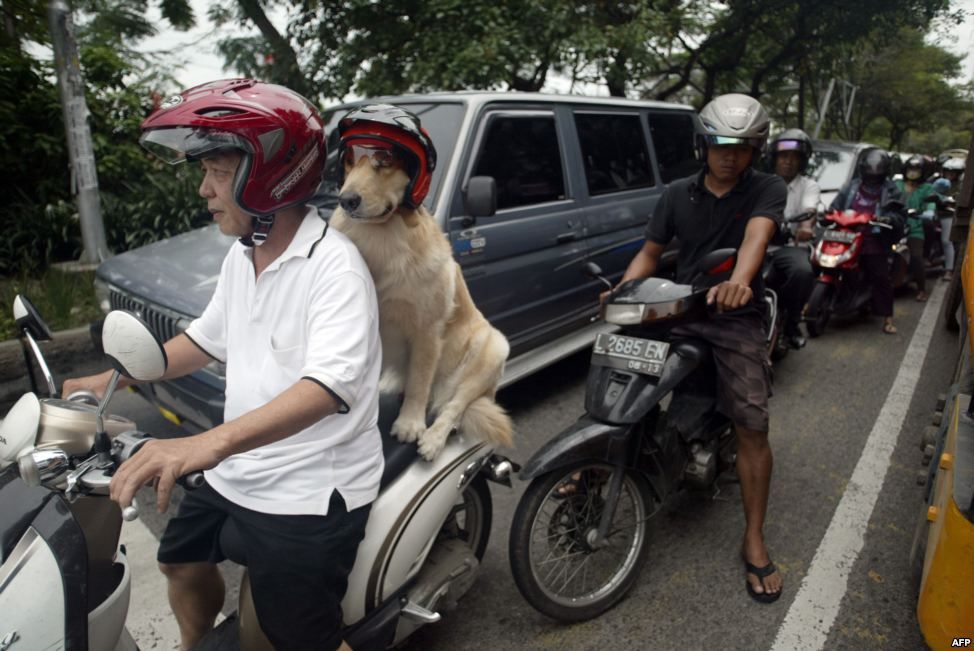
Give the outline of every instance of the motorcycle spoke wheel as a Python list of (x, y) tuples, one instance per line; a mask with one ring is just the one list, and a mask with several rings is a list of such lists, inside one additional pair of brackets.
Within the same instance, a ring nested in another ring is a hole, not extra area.
[(649, 488), (640, 476), (625, 470), (619, 497), (604, 545), (594, 545), (594, 538), (606, 505), (613, 467), (605, 464), (593, 463), (575, 466), (535, 479), (524, 494), (516, 512), (510, 540), (510, 559), (516, 584), (529, 603), (542, 613), (559, 620), (572, 622), (588, 620), (608, 610), (622, 599), (634, 583), (645, 560), (648, 547)]

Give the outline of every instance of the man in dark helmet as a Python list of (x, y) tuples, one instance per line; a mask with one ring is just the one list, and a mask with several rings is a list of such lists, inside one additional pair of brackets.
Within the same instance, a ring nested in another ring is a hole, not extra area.
[[(180, 629), (182, 649), (192, 648), (211, 628), (224, 600), (224, 585), (216, 564), (229, 555), (248, 566), (254, 603), (261, 628), (277, 650), (343, 649), (341, 602), (383, 470), (382, 448), (377, 427), (380, 349), (376, 295), (370, 273), (355, 246), (321, 219), (313, 206), (306, 205), (321, 182), (326, 151), (322, 121), (316, 109), (301, 96), (285, 88), (248, 79), (213, 81), (170, 98), (142, 124), (142, 145), (168, 162), (198, 161), (204, 172), (199, 190), (222, 233), (239, 238), (226, 255), (212, 299), (200, 318), (164, 345), (169, 362), (165, 380), (186, 375), (217, 359), (227, 365), (224, 423), (193, 437), (150, 441), (115, 473), (110, 496), (124, 508), (146, 482), (156, 481), (159, 511), (166, 510), (176, 478), (205, 469), (206, 486), (187, 493), (162, 538), (157, 560), (169, 583), (169, 599)], [(102, 395), (110, 376), (103, 374), (65, 382), (64, 394), (84, 387)]]
[[(806, 344), (800, 325), (802, 312), (813, 288), (815, 276), (809, 260), (807, 244), (812, 238), (812, 219), (785, 224), (789, 238), (788, 242), (774, 253), (771, 263), (773, 271), (769, 282), (778, 293), (786, 314), (785, 335), (791, 348), (801, 348)], [(789, 129), (774, 137), (769, 146), (769, 155), (774, 172), (788, 184), (788, 197), (784, 215), (786, 219), (804, 215), (810, 215), (819, 209), (820, 197), (820, 188), (814, 180), (804, 175), (813, 150), (811, 140), (805, 132), (799, 129)]]
[(857, 212), (875, 215), (878, 221), (887, 221), (893, 229), (883, 229), (876, 225), (866, 234), (859, 259), (866, 281), (872, 284), (872, 312), (884, 319), (883, 332), (894, 335), (897, 331), (893, 321), (893, 290), (889, 267), (888, 254), (891, 243), (899, 238), (905, 223), (905, 209), (902, 194), (896, 184), (890, 179), (891, 161), (889, 154), (882, 149), (872, 148), (862, 154), (858, 163), (858, 176), (842, 187), (829, 207), (831, 211), (852, 209)]
[(706, 164), (699, 174), (672, 182), (665, 190), (645, 228), (646, 241), (629, 266), (621, 282), (653, 275), (666, 245), (675, 237), (680, 241), (677, 282), (690, 282), (696, 262), (709, 252), (729, 246), (738, 249), (737, 262), (730, 279), (711, 288), (707, 298), (718, 314), (705, 321), (674, 329), (673, 334), (703, 338), (711, 344), (718, 371), (718, 409), (733, 421), (737, 437), (737, 463), (746, 522), (743, 546), (747, 592), (758, 602), (773, 602), (781, 596), (782, 580), (767, 552), (763, 532), (772, 468), (772, 455), (768, 440), (768, 402), (770, 378), (763, 322), (761, 269), (768, 243), (780, 224), (788, 192), (783, 179), (751, 169), (765, 147), (770, 120), (760, 102), (746, 95), (730, 94), (715, 98), (699, 112), (703, 129), (698, 140), (700, 153)]

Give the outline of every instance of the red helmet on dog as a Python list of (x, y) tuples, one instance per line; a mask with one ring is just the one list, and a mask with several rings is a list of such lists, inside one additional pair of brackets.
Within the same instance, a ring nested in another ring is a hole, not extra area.
[(340, 135), (339, 160), (343, 159), (345, 146), (356, 139), (377, 140), (388, 143), (405, 159), (410, 180), (405, 192), (404, 202), (411, 208), (417, 208), (422, 202), (430, 189), (431, 175), (436, 165), (436, 151), (430, 136), (422, 126), (417, 115), (400, 107), (387, 104), (374, 104), (353, 109), (339, 122), (338, 129)]
[(314, 195), (322, 180), (326, 151), (323, 122), (316, 108), (304, 97), (284, 87), (249, 79), (229, 79), (210, 82), (191, 88), (169, 98), (141, 124), (140, 145), (169, 164), (198, 159), (230, 149), (242, 152), (242, 158), (233, 182), (235, 200), (241, 209), (269, 223), (272, 215), (280, 210), (303, 203)]

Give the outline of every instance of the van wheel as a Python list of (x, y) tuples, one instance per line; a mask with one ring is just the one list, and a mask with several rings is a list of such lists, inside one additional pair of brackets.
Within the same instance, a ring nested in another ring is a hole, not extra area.
[(833, 293), (835, 288), (830, 284), (820, 282), (815, 285), (808, 302), (806, 310), (806, 324), (810, 337), (820, 337), (824, 332), (831, 315)]
[[(509, 544), (510, 564), (516, 585), (529, 604), (543, 614), (563, 622), (579, 622), (598, 616), (616, 605), (633, 586), (646, 559), (649, 530), (648, 518), (654, 513), (656, 502), (644, 477), (632, 471), (597, 462), (582, 462), (537, 478), (531, 483), (519, 502), (512, 525)], [(593, 537), (597, 531), (609, 491), (610, 480), (614, 472), (624, 472), (618, 501), (607, 539), (603, 545), (594, 544)]]

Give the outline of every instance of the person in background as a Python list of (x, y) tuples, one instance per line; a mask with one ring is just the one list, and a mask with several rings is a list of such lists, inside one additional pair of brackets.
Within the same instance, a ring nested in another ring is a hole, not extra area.
[[(956, 198), (959, 193), (961, 180), (965, 169), (965, 160), (951, 157), (944, 161), (941, 167), (941, 178), (934, 182), (934, 189), (940, 195), (951, 199), (937, 212), (940, 217), (941, 232), (940, 236), (944, 254), (944, 266), (945, 272), (941, 280), (949, 282), (953, 277), (956, 261), (956, 249), (951, 237), (954, 220), (954, 210)], [(940, 183), (939, 190), (936, 183)]]
[(865, 151), (861, 156), (858, 164), (859, 176), (846, 183), (837, 194), (830, 207), (830, 211), (843, 211), (848, 209), (875, 216), (876, 221), (885, 223), (893, 228), (885, 229), (876, 225), (866, 233), (860, 258), (860, 265), (866, 281), (872, 285), (872, 309), (874, 314), (884, 319), (882, 331), (887, 334), (897, 333), (893, 318), (893, 287), (890, 275), (888, 255), (891, 243), (900, 237), (905, 219), (905, 209), (901, 192), (895, 183), (889, 179), (891, 164), (889, 153), (874, 147)]
[[(786, 313), (785, 336), (790, 346), (796, 349), (802, 348), (806, 341), (800, 325), (803, 309), (814, 286), (815, 275), (810, 262), (807, 244), (812, 238), (812, 218), (806, 220), (784, 224), (790, 235), (787, 243), (771, 255), (772, 270), (769, 283), (778, 294)], [(811, 140), (805, 132), (799, 129), (788, 129), (774, 138), (769, 145), (769, 155), (774, 173), (781, 177), (787, 185), (788, 193), (784, 216), (786, 220), (799, 215), (815, 213), (818, 209), (820, 201), (820, 188), (814, 180), (804, 175), (813, 150)]]
[(925, 241), (928, 231), (927, 223), (932, 223), (934, 216), (934, 206), (930, 198), (934, 193), (932, 184), (924, 181), (927, 164), (920, 155), (913, 155), (905, 162), (903, 170), (903, 179), (895, 182), (903, 196), (907, 210), (912, 211), (907, 218), (907, 242), (910, 253), (910, 265), (911, 275), (917, 288), (916, 301), (927, 301), (926, 282)]

